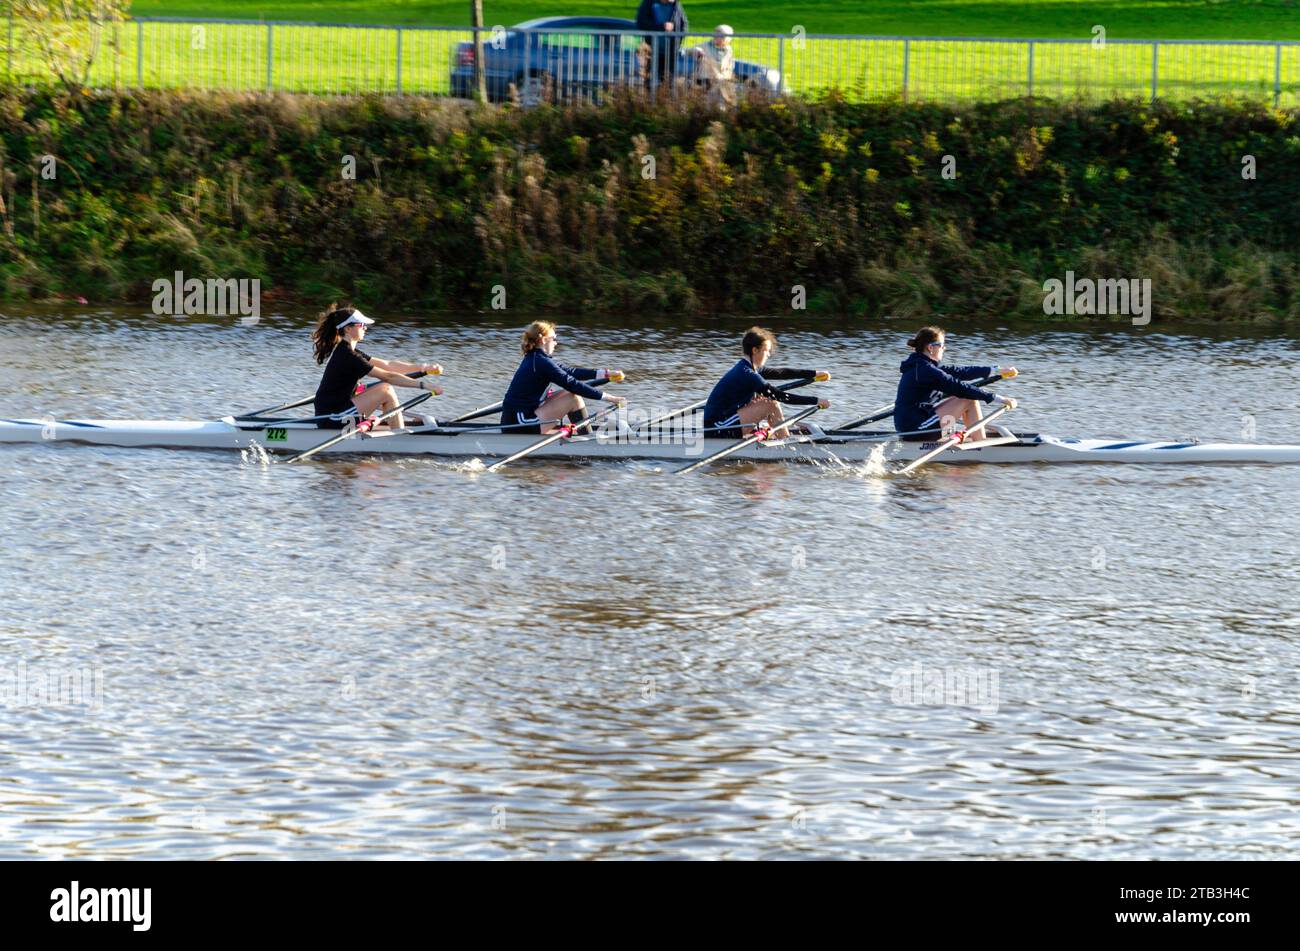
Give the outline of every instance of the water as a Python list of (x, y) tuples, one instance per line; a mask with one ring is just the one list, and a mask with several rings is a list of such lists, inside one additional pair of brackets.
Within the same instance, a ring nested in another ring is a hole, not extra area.
[[(1299, 575), (1293, 508), (1300, 499), (1298, 467), (935, 467), (910, 480), (889, 480), (862, 468), (735, 464), (677, 479), (656, 463), (527, 463), (491, 476), (466, 463), (346, 458), (289, 467), (217, 453), (38, 445), (0, 447), (0, 847), (0, 857), (538, 857), (1203, 858), (1290, 857), (1300, 839)], [(1295, 376), (1300, 347), (1291, 337), (1170, 336), (1114, 325), (1083, 330), (990, 327), (953, 333), (951, 360), (1018, 364), (1016, 427), (1062, 435), (1184, 437), (1300, 443)], [(0, 416), (209, 417), (311, 393), (316, 379), (302, 324), (272, 317), (254, 327), (12, 308), (1, 322)], [(561, 358), (628, 369), (631, 400), (667, 407), (687, 402), (730, 363), (741, 323), (561, 328)], [(385, 320), (365, 345), (374, 355), (438, 360), (449, 370), (439, 412), (494, 402), (515, 364), (515, 326), (472, 321), (431, 327)], [(907, 325), (862, 328), (782, 321), (775, 362), (831, 368), (831, 418), (849, 418), (889, 399)], [(14, 684), (85, 675), (80, 694), (14, 696)]]

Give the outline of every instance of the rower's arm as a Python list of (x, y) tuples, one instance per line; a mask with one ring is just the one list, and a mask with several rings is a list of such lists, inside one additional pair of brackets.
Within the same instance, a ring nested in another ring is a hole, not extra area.
[(975, 379), (981, 379), (999, 374), (999, 368), (995, 366), (948, 366), (940, 367), (950, 375), (963, 382)]
[(423, 364), (413, 364), (401, 361), (393, 360), (384, 360), (377, 358), (371, 358), (372, 367), (380, 369), (405, 374), (423, 371)]
[(786, 404), (797, 405), (812, 405), (818, 403), (819, 398), (814, 396), (806, 396), (775, 387), (766, 381), (762, 375), (756, 373), (754, 378), (756, 385), (756, 395), (766, 397)]
[[(544, 377), (548, 382), (587, 399), (598, 401), (606, 400), (606, 394), (582, 381), (555, 362), (548, 359), (538, 364)], [(592, 371), (591, 380), (597, 376), (596, 372)]]
[(983, 390), (950, 376), (944, 376), (934, 387), (947, 395), (978, 401), (992, 402), (995, 395), (990, 392)]
[(759, 371), (761, 376), (767, 379), (785, 380), (809, 378), (815, 377), (819, 371), (812, 369), (802, 369), (771, 367), (764, 367)]
[[(382, 369), (378, 366), (379, 360), (372, 360), (372, 367), (370, 375), (377, 379), (395, 386), (414, 388), (423, 388), (421, 381), (408, 376), (403, 372), (396, 372), (391, 369)], [(395, 361), (387, 361), (390, 368), (395, 365), (409, 366)], [(409, 372), (417, 372), (420, 368), (416, 366)]]
[(600, 378), (601, 371), (594, 368), (577, 368), (557, 363), (561, 370), (571, 376), (575, 379), (583, 381), (591, 381)]
[(816, 396), (799, 394), (789, 391), (769, 387), (765, 395), (780, 402), (792, 405), (813, 405), (818, 403), (820, 398)]

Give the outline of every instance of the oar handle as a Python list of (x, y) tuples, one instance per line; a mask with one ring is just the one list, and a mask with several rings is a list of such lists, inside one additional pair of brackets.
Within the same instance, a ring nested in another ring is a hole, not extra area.
[[(431, 374), (424, 371), (413, 371), (403, 375), (411, 379), (420, 379)], [(357, 395), (367, 390), (372, 384), (363, 383), (358, 383), (352, 395)]]

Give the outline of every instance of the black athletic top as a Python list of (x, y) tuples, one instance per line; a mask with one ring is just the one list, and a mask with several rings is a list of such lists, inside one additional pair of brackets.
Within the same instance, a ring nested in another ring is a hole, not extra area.
[(314, 401), (314, 411), (316, 415), (326, 415), (342, 412), (353, 407), (352, 397), (360, 380), (372, 371), (371, 358), (359, 349), (355, 350), (345, 342), (340, 342), (335, 347), (327, 361)]

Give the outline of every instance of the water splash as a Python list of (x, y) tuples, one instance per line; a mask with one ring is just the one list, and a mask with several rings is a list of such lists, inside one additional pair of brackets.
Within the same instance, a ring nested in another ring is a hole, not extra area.
[(820, 447), (826, 454), (826, 459), (814, 461), (814, 465), (823, 470), (834, 474), (856, 478), (880, 478), (889, 474), (885, 459), (886, 443), (881, 443), (872, 447), (869, 457), (860, 462), (849, 462), (836, 455), (828, 447)]
[(270, 455), (261, 443), (254, 441), (245, 449), (241, 449), (241, 467), (269, 467), (272, 462)]

